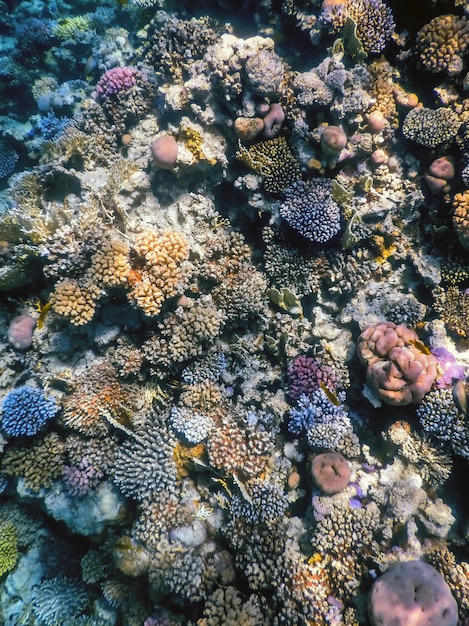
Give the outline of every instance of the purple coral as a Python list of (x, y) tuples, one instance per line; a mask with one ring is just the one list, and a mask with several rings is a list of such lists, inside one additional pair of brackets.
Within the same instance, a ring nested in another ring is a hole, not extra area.
[(331, 179), (314, 179), (307, 182), (299, 181), (295, 182), (285, 190), (285, 199), (280, 208), (280, 215), (289, 225), (304, 237), (315, 243), (326, 243), (339, 233), (341, 226), (341, 220), (340, 209), (333, 197)]
[(331, 391), (335, 390), (339, 382), (338, 378), (331, 366), (320, 362), (312, 357), (305, 355), (297, 355), (290, 364), (287, 374), (287, 380), (288, 392), (290, 396), (294, 401), (298, 401), (301, 395), (305, 395), (309, 397), (320, 388), (322, 382)]
[(458, 364), (455, 356), (444, 347), (436, 347), (431, 349), (432, 354), (437, 358), (440, 369), (443, 372), (436, 381), (436, 386), (442, 388), (451, 388), (453, 383), (453, 379), (464, 380), (465, 376), (464, 367)]
[(104, 100), (123, 91), (127, 90), (136, 85), (138, 79), (142, 77), (142, 73), (135, 69), (126, 67), (116, 67), (108, 70), (103, 74), (99, 80), (93, 93), (93, 98), (100, 100)]
[(104, 476), (103, 471), (95, 466), (89, 456), (84, 456), (77, 466), (65, 466), (63, 470), (63, 480), (66, 488), (70, 495), (74, 497), (80, 497), (84, 496), (90, 491), (96, 488), (99, 483)]

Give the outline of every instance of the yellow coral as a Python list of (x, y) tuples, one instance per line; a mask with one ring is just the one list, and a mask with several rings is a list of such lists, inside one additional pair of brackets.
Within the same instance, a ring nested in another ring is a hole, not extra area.
[(469, 189), (463, 192), (455, 194), (453, 202), (453, 206), (454, 210), (453, 215), (453, 224), (461, 244), (465, 249), (469, 251)]
[(164, 300), (177, 294), (183, 278), (180, 266), (181, 262), (188, 257), (187, 243), (182, 235), (174, 231), (158, 231), (148, 230), (136, 236), (133, 250), (136, 254), (135, 267), (130, 271), (128, 281), (131, 289), (128, 295), (130, 301), (143, 310), (146, 315), (153, 316), (158, 314)]
[(129, 248), (125, 243), (116, 239), (113, 239), (105, 244), (103, 248), (94, 254), (91, 260), (91, 265), (89, 269), (88, 274), (93, 280), (107, 287), (114, 287), (126, 284), (131, 267), (129, 260)]
[(69, 17), (59, 20), (53, 29), (54, 34), (62, 41), (70, 40), (80, 40), (87, 36), (90, 31), (92, 31), (92, 21), (90, 15), (79, 15)]
[(463, 58), (469, 45), (469, 22), (467, 17), (448, 14), (437, 16), (419, 30), (416, 37), (416, 51), (423, 66), (428, 70), (435, 73), (444, 72), (451, 76), (459, 74), (463, 69), (464, 63)]
[(11, 522), (6, 521), (4, 522), (0, 522), (0, 576), (12, 570), (15, 566), (18, 558), (17, 539), (17, 535), (15, 527)]
[(99, 288), (89, 279), (76, 280), (71, 278), (63, 278), (57, 282), (55, 289), (50, 298), (51, 307), (57, 313), (69, 319), (72, 324), (78, 326), (88, 323), (93, 317), (95, 312), (97, 300), (100, 294)]

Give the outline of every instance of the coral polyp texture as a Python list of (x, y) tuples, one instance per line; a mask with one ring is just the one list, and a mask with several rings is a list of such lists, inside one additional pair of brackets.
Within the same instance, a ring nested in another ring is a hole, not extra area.
[(36, 626), (359, 626), (469, 623), (469, 572), (466, 486), (469, 480), (469, 185), (468, 10), (463, 0), (427, 0), (416, 8), (384, 0), (196, 0), (126, 0), (78, 3), (5, 0), (0, 11), (0, 623)]
[(415, 332), (402, 325), (397, 325), (392, 322), (382, 322), (382, 323), (366, 328), (358, 339), (357, 350), (359, 358), (367, 367), (366, 374), (367, 382), (379, 398), (391, 405), (399, 406), (419, 402), (431, 388), (437, 376), (437, 360), (420, 340)]

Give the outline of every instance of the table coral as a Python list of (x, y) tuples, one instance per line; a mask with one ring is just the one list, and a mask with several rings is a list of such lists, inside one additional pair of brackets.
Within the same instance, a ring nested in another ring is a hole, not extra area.
[(469, 22), (466, 16), (448, 14), (436, 16), (426, 24), (416, 33), (415, 52), (419, 61), (425, 69), (433, 73), (444, 72), (452, 77), (460, 73), (464, 66), (464, 59), (469, 43)]
[(437, 376), (437, 360), (420, 341), (414, 331), (402, 325), (397, 325), (392, 322), (383, 322), (365, 329), (360, 336), (357, 343), (357, 352), (361, 361), (367, 365), (367, 382), (379, 399), (396, 406), (401, 406), (412, 403), (418, 403), (430, 389)]

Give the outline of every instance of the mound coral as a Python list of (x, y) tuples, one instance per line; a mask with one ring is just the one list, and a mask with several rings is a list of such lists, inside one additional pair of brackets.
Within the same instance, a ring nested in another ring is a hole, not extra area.
[(285, 199), (280, 208), (280, 215), (289, 225), (305, 238), (315, 243), (325, 243), (332, 239), (340, 232), (341, 224), (341, 215), (340, 208), (332, 196), (332, 185), (330, 179), (314, 179), (307, 182), (297, 181), (285, 190)]
[(343, 490), (349, 482), (352, 470), (348, 462), (340, 452), (325, 452), (316, 455), (312, 458), (311, 465), (311, 475), (313, 483), (320, 491), (327, 495), (333, 495)]
[(394, 565), (374, 582), (368, 601), (368, 612), (373, 626), (407, 626), (411, 624), (418, 626), (430, 625), (441, 626), (455, 626), (458, 622), (458, 607), (449, 587), (442, 575), (430, 565), (422, 561), (408, 561)]
[(46, 423), (56, 416), (59, 408), (55, 398), (46, 395), (42, 389), (37, 388), (26, 385), (24, 385), (9, 392), (3, 400), (0, 428), (5, 434), (15, 437), (32, 436), (38, 433)]
[(359, 337), (357, 345), (357, 352), (361, 361), (367, 365), (366, 379), (368, 383), (378, 398), (389, 404), (400, 406), (419, 402), (430, 389), (437, 376), (437, 360), (421, 342), (415, 332), (402, 325), (397, 325), (392, 322), (384, 322), (366, 328)]

